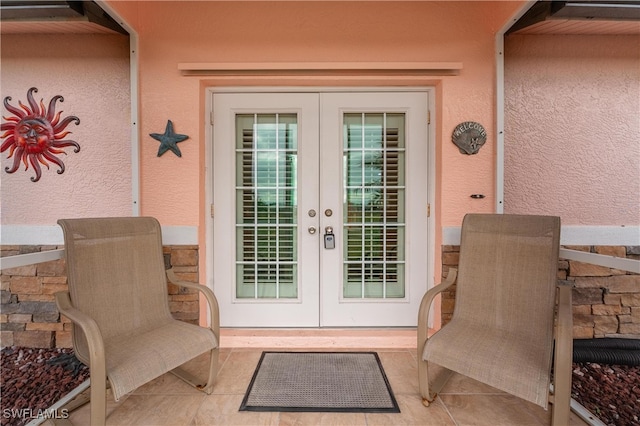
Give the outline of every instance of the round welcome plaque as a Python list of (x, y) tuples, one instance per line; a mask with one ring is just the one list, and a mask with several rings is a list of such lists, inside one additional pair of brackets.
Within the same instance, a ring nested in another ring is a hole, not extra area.
[(471, 155), (476, 154), (486, 141), (486, 132), (483, 126), (477, 122), (467, 121), (456, 126), (452, 134), (452, 141), (459, 149), (461, 153)]

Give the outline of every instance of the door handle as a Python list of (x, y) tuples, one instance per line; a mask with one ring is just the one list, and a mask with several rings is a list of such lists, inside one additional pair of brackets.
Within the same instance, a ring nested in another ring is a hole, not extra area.
[(308, 229), (309, 234), (313, 234), (312, 235), (316, 233), (316, 228), (314, 226), (310, 226)]

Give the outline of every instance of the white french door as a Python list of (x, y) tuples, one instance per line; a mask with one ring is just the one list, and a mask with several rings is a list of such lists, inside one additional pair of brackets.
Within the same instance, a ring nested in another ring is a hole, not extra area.
[(427, 192), (427, 92), (248, 93), (216, 93), (212, 94), (213, 126), (213, 270), (214, 290), (219, 300), (222, 327), (300, 327), (415, 326), (418, 306), (428, 283)]

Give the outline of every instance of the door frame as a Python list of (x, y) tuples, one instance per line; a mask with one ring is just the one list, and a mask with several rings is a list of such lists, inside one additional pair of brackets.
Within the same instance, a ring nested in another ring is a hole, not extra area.
[[(205, 264), (206, 284), (210, 289), (214, 290), (213, 273), (213, 262), (214, 258), (213, 247), (214, 242), (213, 227), (213, 170), (215, 166), (213, 152), (213, 96), (217, 93), (289, 93), (372, 92), (427, 92), (429, 115), (427, 129), (428, 142), (427, 153), (427, 164), (428, 170), (427, 181), (427, 200), (429, 207), (425, 205), (425, 214), (429, 213), (427, 220), (428, 239), (427, 244), (427, 258), (429, 275), (427, 279), (427, 289), (433, 288), (435, 281), (434, 271), (439, 270), (435, 264), (435, 225), (437, 221), (435, 202), (437, 173), (436, 172), (436, 116), (436, 91), (435, 86), (407, 87), (370, 86), (364, 87), (353, 87), (293, 86), (289, 87), (279, 86), (269, 87), (235, 86), (221, 87), (217, 86), (205, 88), (205, 114), (203, 118), (205, 125), (205, 166), (204, 199), (203, 213), (205, 226)], [(429, 317), (429, 325), (433, 324), (433, 317)]]

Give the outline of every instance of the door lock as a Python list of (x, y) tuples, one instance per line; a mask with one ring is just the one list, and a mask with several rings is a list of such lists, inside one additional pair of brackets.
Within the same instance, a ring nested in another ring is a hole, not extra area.
[(331, 226), (327, 226), (326, 228), (325, 226), (324, 243), (324, 248), (327, 249), (334, 249), (335, 247), (335, 236), (333, 233), (333, 229)]

